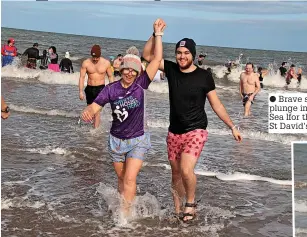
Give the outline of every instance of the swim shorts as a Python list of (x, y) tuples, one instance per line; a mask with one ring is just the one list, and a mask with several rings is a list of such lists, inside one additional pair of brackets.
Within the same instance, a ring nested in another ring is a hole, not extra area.
[(106, 86), (104, 85), (95, 86), (87, 85), (85, 89), (86, 98), (87, 102), (88, 105), (93, 103), (96, 98), (99, 94), (101, 90)]
[(169, 131), (168, 134), (166, 141), (167, 140), (168, 159), (171, 160), (176, 160), (180, 159), (181, 153), (186, 153), (192, 155), (197, 159), (200, 155), (205, 143), (207, 140), (208, 134), (207, 130), (201, 129), (197, 129), (183, 134), (174, 134)]
[[(245, 93), (241, 94), (243, 95), (243, 100), (242, 98), (243, 105), (244, 107), (249, 99), (249, 97), (254, 93), (250, 93), (246, 94)], [(252, 104), (255, 102), (251, 101), (251, 105)]]
[(111, 157), (113, 162), (125, 162), (127, 158), (134, 158), (142, 160), (142, 161), (145, 160), (147, 152), (151, 148), (150, 135), (149, 133), (144, 133), (143, 135), (135, 138), (127, 139), (123, 139), (117, 138), (111, 135), (112, 134), (109, 135), (108, 148), (109, 154)]
[(36, 59), (28, 59), (27, 62), (26, 67), (32, 69), (36, 69)]

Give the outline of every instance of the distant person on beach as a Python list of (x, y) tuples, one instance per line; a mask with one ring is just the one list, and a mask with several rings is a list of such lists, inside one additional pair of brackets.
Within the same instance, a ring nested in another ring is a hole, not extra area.
[(50, 48), (49, 46), (48, 52), (48, 56), (49, 60), (48, 69), (53, 71), (56, 72), (60, 72), (60, 70), (58, 62), (58, 54), (56, 52), (56, 47), (52, 46)]
[(298, 68), (297, 78), (299, 85), (301, 83), (302, 75), (302, 69), (300, 68)]
[(245, 54), (241, 53), (238, 58), (239, 59), (233, 60), (229, 60), (225, 65), (227, 68), (227, 74), (230, 74), (234, 68), (235, 70), (239, 65), (240, 67), (241, 61), (241, 60), (244, 55)]
[(227, 68), (227, 72), (228, 74), (232, 72), (231, 71), (233, 65), (233, 61), (228, 61), (225, 65)]
[(109, 58), (110, 64), (111, 66), (110, 67), (113, 75), (114, 77), (114, 69), (113, 64), (115, 59), (114, 56), (110, 56)]
[(12, 63), (14, 59), (17, 55), (17, 48), (15, 46), (15, 40), (12, 38), (11, 38), (6, 42), (8, 43), (4, 45), (1, 50), (2, 58), (2, 67), (12, 64)]
[(157, 19), (154, 24), (154, 30), (156, 37), (154, 56), (151, 62), (147, 67), (145, 71), (142, 70), (141, 60), (135, 48), (131, 47), (127, 50), (127, 54), (124, 57), (119, 69), (122, 76), (120, 80), (106, 86), (99, 94), (92, 104), (83, 111), (81, 116), (84, 121), (89, 121), (108, 103), (110, 103), (113, 117), (112, 125), (109, 137), (109, 153), (112, 159), (115, 171), (118, 178), (118, 190), (124, 199), (123, 212), (127, 218), (130, 214), (130, 209), (136, 194), (136, 179), (147, 153), (151, 146), (150, 141), (150, 135), (145, 129), (144, 112), (145, 114), (145, 91), (149, 86), (155, 75), (161, 62), (163, 53), (162, 42), (163, 29), (165, 28), (164, 22)]
[(201, 68), (205, 69), (204, 61), (207, 55), (207, 54), (200, 53), (198, 56), (197, 61), (197, 65)]
[[(208, 122), (204, 107), (207, 97), (212, 108), (218, 116), (231, 130), (234, 137), (237, 141), (241, 141), (241, 134), (234, 125), (217, 95), (213, 78), (209, 72), (200, 68), (193, 64), (196, 54), (196, 45), (193, 39), (185, 38), (177, 42), (175, 50), (176, 58), (176, 63), (163, 59), (160, 64), (159, 69), (165, 72), (168, 81), (169, 89), (170, 111), (170, 123), (167, 141), (168, 158), (172, 169), (172, 185), (175, 211), (178, 216), (183, 210), (182, 221), (187, 222), (195, 218), (197, 205), (195, 195), (197, 178), (194, 172), (194, 169), (208, 136), (207, 127)], [(144, 46), (143, 57), (149, 62), (153, 61), (153, 56), (152, 52), (154, 52), (157, 38), (153, 34)], [(186, 203), (183, 208), (182, 204), (185, 196)]]
[[(296, 65), (292, 64), (286, 75), (286, 84), (289, 85), (291, 83), (292, 79), (298, 79), (298, 75), (297, 75), (295, 70), (295, 66)], [(301, 77), (300, 75), (300, 80), (297, 82), (300, 82), (301, 78)]]
[[(101, 56), (101, 47), (98, 45), (94, 45), (91, 50), (91, 54), (92, 58), (89, 58), (83, 61), (80, 72), (79, 85), (79, 96), (80, 100), (84, 100), (84, 92), (85, 92), (87, 103), (87, 105), (91, 105), (96, 98), (100, 92), (105, 86), (105, 79), (106, 73), (110, 82), (113, 82), (114, 80), (112, 71), (110, 61), (102, 57)], [(100, 111), (97, 111), (94, 116), (94, 128), (98, 128), (100, 124)], [(87, 74), (88, 76), (87, 85), (83, 93), (85, 76)]]
[(70, 53), (68, 52), (65, 53), (65, 58), (62, 59), (59, 66), (61, 71), (61, 72), (70, 73), (74, 73), (72, 62), (70, 59)]
[(120, 73), (119, 69), (121, 64), (123, 60), (123, 56), (122, 54), (118, 54), (116, 59), (115, 59), (113, 63), (114, 73), (114, 77), (119, 77), (121, 76)]
[(269, 71), (262, 68), (263, 67), (258, 67), (257, 71), (260, 83), (260, 87), (263, 88), (263, 84), (264, 76), (266, 76), (268, 72)]
[(34, 43), (33, 46), (27, 49), (26, 50), (23, 54), (23, 56), (27, 56), (28, 57), (26, 65), (26, 67), (32, 69), (36, 69), (37, 65), (37, 60), (39, 60), (40, 59), (38, 47), (39, 46), (38, 43)]
[(243, 103), (244, 109), (244, 116), (246, 117), (251, 115), (251, 106), (254, 102), (254, 99), (257, 94), (260, 90), (261, 86), (260, 87), (259, 75), (256, 73), (254, 73), (254, 65), (250, 62), (246, 64), (245, 68), (245, 72), (242, 72), (240, 76), (240, 95)]
[(287, 67), (286, 69), (287, 62), (283, 62), (281, 65), (281, 67), (279, 69), (280, 74), (282, 77), (286, 77), (287, 71)]
[(48, 64), (49, 64), (48, 60), (49, 60), (47, 53), (47, 50), (43, 50), (43, 55), (40, 56), (40, 64), (39, 68), (42, 70), (44, 70), (48, 69)]
[(10, 115), (10, 109), (6, 103), (2, 95), (1, 98), (1, 118), (3, 119), (7, 119)]

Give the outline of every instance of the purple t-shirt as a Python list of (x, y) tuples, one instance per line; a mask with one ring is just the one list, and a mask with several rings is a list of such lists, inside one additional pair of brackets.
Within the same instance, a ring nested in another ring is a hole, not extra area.
[(107, 85), (99, 94), (96, 98), (94, 102), (102, 106), (108, 103), (111, 103), (112, 115), (113, 119), (110, 133), (114, 136), (121, 139), (128, 139), (138, 137), (144, 135), (144, 111), (145, 107), (144, 98), (145, 91), (148, 87), (151, 82), (146, 71), (139, 76), (138, 76), (130, 87), (124, 88), (121, 83), (120, 80)]

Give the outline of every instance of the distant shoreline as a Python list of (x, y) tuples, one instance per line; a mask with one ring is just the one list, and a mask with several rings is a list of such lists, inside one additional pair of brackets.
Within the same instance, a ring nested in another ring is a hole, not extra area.
[[(121, 38), (107, 37), (91, 35), (84, 35), (68, 33), (58, 32), (53, 32), (36, 30), (28, 29), (14, 28), (1, 26), (1, 30), (5, 29), (20, 30), (36, 32), (53, 33), (68, 35), (82, 36), (85, 37), (94, 37), (110, 39), (115, 39), (122, 40), (133, 41), (146, 42), (146, 40), (128, 39)], [(197, 46), (208, 47), (212, 47), (229, 49), (248, 50), (267, 51), (277, 52), (296, 53), (307, 53), (307, 52), (294, 51), (278, 50), (261, 49), (241, 48), (228, 47), (222, 46), (206, 45), (202, 45), (198, 44)], [(176, 44), (176, 42), (163, 42), (166, 44)]]

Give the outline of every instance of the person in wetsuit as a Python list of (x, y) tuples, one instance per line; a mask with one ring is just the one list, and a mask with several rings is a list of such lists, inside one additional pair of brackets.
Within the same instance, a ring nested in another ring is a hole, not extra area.
[(70, 56), (69, 52), (66, 52), (65, 54), (65, 58), (61, 60), (59, 67), (60, 67), (61, 72), (70, 73), (70, 72), (74, 73), (73, 67), (72, 65), (72, 61), (70, 60)]
[(36, 60), (40, 59), (38, 47), (38, 43), (34, 43), (33, 46), (33, 47), (27, 49), (23, 54), (24, 56), (28, 56), (28, 58), (27, 62), (26, 67), (32, 69), (36, 69)]

